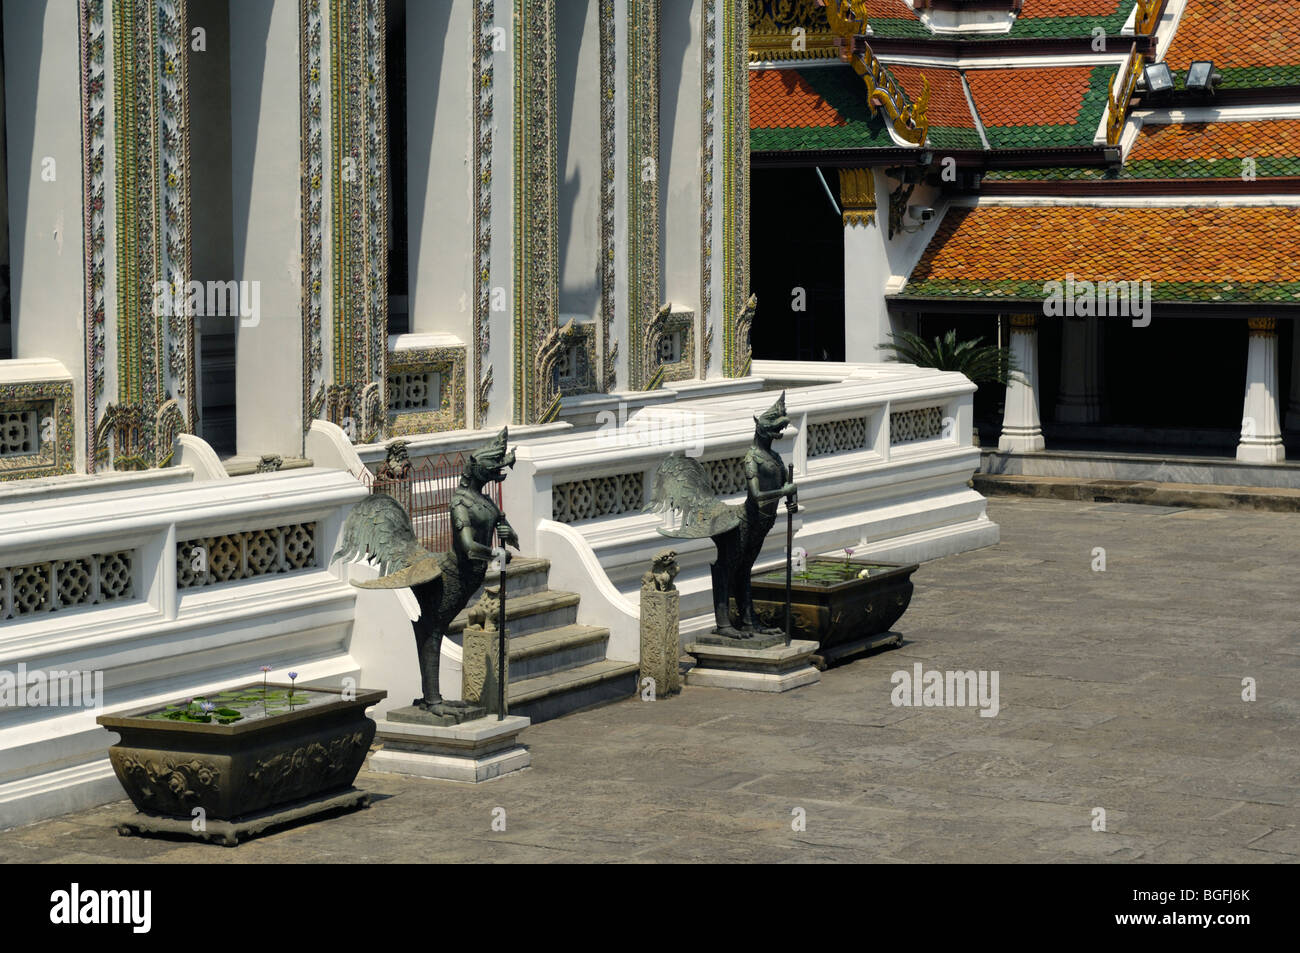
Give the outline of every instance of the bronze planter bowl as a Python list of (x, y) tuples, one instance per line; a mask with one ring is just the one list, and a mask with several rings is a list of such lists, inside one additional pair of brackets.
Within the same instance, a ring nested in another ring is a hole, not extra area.
[[(791, 587), (791, 621), (793, 638), (817, 641), (822, 652), (888, 632), (908, 607), (914, 587), (910, 577), (918, 568), (918, 564), (891, 564), (824, 556), (809, 556), (805, 572), (794, 574)], [(785, 568), (784, 564), (755, 572), (751, 578), (755, 612), (762, 624), (783, 628), (785, 624)], [(862, 569), (870, 572), (866, 578), (857, 578)]]
[[(267, 690), (291, 689), (307, 701), (282, 711), (273, 705), (271, 713), (250, 711), (233, 724), (193, 723), (158, 718), (168, 708), (187, 705), (188, 699), (122, 714), (99, 716), (96, 722), (122, 736), (109, 750), (110, 759), (119, 781), (138, 810), (148, 815), (190, 819), (200, 807), (211, 820), (229, 820), (351, 786), (376, 734), (376, 723), (365, 715), (365, 710), (387, 696), (386, 691), (355, 689), (347, 700), (340, 689), (269, 684)], [(211, 696), (219, 701), (234, 694), (254, 695), (264, 689), (260, 682)]]

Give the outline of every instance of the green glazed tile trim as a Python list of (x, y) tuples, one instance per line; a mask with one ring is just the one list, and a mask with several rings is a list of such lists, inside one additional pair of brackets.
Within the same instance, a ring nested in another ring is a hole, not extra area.
[[(1245, 89), (1300, 85), (1300, 64), (1262, 66), (1215, 68), (1223, 76), (1219, 89)], [(1181, 90), (1185, 83), (1186, 71), (1174, 71), (1173, 76), (1176, 89)], [(1297, 46), (1292, 46), (1293, 55), (1300, 56)]]
[[(1197, 303), (1240, 302), (1275, 303), (1300, 303), (1300, 281), (1245, 283), (1221, 282), (1152, 282), (1152, 299), (1161, 301)], [(1050, 280), (1062, 280), (1064, 276), (1054, 275), (1038, 281), (1004, 280), (994, 281), (977, 281), (958, 279), (909, 281), (902, 293), (902, 297), (927, 297), (931, 298), (1045, 300), (1043, 285)]]
[(1009, 33), (1004, 35), (1015, 38), (1088, 37), (1096, 27), (1100, 26), (1108, 37), (1113, 37), (1116, 43), (1126, 48), (1132, 40), (1119, 35), (1136, 0), (1115, 0), (1115, 11), (1105, 16), (1075, 16), (1036, 18), (1018, 17)]
[[(1061, 181), (1170, 180), (1204, 178), (1239, 178), (1243, 171), (1243, 159), (1187, 159), (1139, 160), (1126, 164), (1122, 172), (1095, 167), (1070, 167), (992, 170), (985, 177), (985, 181)], [(1286, 176), (1300, 176), (1300, 157), (1255, 156), (1255, 174), (1258, 179)]]

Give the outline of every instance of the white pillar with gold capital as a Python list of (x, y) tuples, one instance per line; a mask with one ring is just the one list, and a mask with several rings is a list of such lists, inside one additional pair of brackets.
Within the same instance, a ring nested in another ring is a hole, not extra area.
[(881, 260), (879, 227), (876, 222), (877, 206), (875, 177), (871, 168), (839, 168), (839, 197), (843, 223), (845, 357), (846, 361), (875, 362), (882, 360), (878, 346), (887, 340), (889, 320), (882, 307), (879, 290), (882, 277), (872, 264)]
[(1277, 463), (1285, 460), (1285, 449), (1282, 442), (1278, 402), (1277, 345), (1276, 320), (1271, 318), (1249, 318), (1248, 323), (1248, 356), (1241, 436), (1236, 453), (1237, 460), (1254, 463)]
[(1013, 314), (1010, 318), (1011, 325), (1010, 348), (1013, 358), (1021, 371), (1008, 383), (1005, 397), (1004, 420), (998, 447), (1000, 452), (1031, 452), (1045, 450), (1045, 443), (1041, 427), (1038, 394), (1037, 316), (1033, 314)]

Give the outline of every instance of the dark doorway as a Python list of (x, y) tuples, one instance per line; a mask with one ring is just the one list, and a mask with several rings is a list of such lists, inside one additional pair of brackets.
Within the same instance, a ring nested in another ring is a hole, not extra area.
[[(751, 288), (759, 300), (751, 337), (754, 359), (844, 361), (844, 268), (843, 223), (815, 168), (753, 169), (751, 183)], [(824, 173), (829, 184), (838, 182), (833, 169)]]

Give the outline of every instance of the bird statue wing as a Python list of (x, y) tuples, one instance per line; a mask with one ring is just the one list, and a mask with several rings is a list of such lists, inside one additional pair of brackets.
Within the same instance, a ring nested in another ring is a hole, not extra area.
[(680, 528), (672, 530), (660, 528), (659, 534), (674, 538), (696, 538), (716, 536), (739, 525), (739, 510), (716, 499), (710, 477), (698, 460), (684, 456), (669, 456), (663, 460), (655, 474), (652, 486), (651, 500), (645, 509), (660, 513), (672, 511), (681, 514), (683, 521)]
[(357, 504), (345, 519), (340, 547), (332, 558), (348, 561), (368, 556), (376, 562), (381, 575), (379, 579), (352, 583), (359, 588), (374, 589), (402, 588), (431, 581), (442, 574), (438, 556), (421, 546), (416, 539), (410, 518), (399, 502), (386, 494), (372, 494)]

